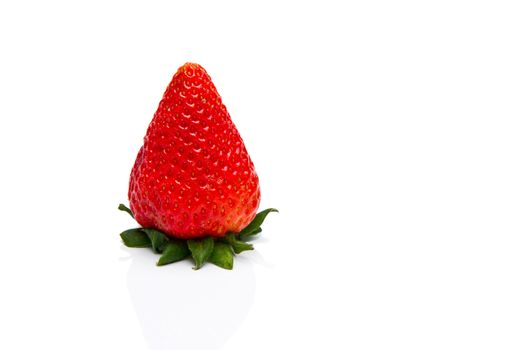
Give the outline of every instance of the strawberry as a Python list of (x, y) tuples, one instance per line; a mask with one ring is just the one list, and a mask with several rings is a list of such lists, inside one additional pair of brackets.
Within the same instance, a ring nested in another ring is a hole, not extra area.
[[(182, 256), (184, 251), (189, 254), (201, 256), (201, 264), (196, 260), (197, 269), (206, 259), (224, 260), (226, 248), (236, 250), (236, 234), (253, 225), (260, 200), (260, 190), (258, 176), (243, 141), (207, 72), (199, 64), (187, 63), (177, 70), (166, 90), (149, 126), (131, 172), (128, 195), (131, 211), (123, 206), (119, 208), (129, 211), (143, 228), (142, 234), (134, 233), (143, 239), (142, 246), (150, 244), (157, 253), (162, 253), (169, 244), (169, 240), (186, 239), (196, 240), (187, 244), (188, 249), (182, 249), (178, 254)], [(213, 238), (222, 238), (214, 250)], [(173, 243), (167, 251), (174, 252)], [(257, 233), (260, 224), (251, 233)]]

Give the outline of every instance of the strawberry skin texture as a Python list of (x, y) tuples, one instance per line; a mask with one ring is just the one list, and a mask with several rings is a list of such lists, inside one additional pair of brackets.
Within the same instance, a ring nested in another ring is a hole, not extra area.
[(154, 228), (176, 238), (189, 239), (207, 236), (221, 237), (230, 232), (237, 233), (247, 226), (255, 216), (260, 202), (260, 190), (258, 176), (243, 141), (207, 72), (199, 64), (185, 63), (176, 73), (168, 86), (149, 126), (131, 173), (128, 195), (131, 209), (138, 223), (146, 228)]

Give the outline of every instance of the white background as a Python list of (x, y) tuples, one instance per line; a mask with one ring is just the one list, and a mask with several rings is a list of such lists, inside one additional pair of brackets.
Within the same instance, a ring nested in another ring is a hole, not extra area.
[[(266, 349), (289, 348), (344, 349), (526, 349), (526, 182), (526, 9), (521, 1), (455, 1), (367, 1), (349, 2), (221, 1), (148, 2), (126, 1), (1, 1), (0, 8), (0, 211), (2, 242), (0, 254), (0, 349)], [(146, 128), (173, 73), (186, 61), (200, 62), (209, 72), (245, 141), (261, 179), (262, 207), (278, 207), (281, 213), (270, 215), (254, 251), (239, 256), (232, 272), (208, 265), (196, 273), (188, 262), (158, 268), (150, 251), (125, 249), (117, 235), (135, 223), (116, 209), (119, 202), (126, 202), (129, 173)]]

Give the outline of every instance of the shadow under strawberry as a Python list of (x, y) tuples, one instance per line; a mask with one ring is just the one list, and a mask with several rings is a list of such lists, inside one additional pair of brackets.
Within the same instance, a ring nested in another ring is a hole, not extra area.
[[(278, 210), (273, 208), (269, 208), (258, 213), (252, 221), (239, 233), (228, 233), (223, 237), (205, 237), (197, 239), (180, 239), (171, 237), (156, 229), (139, 227), (130, 229), (123, 231), (120, 235), (124, 244), (128, 247), (135, 248), (151, 248), (154, 253), (161, 255), (157, 263), (158, 266), (174, 263), (191, 257), (195, 262), (194, 270), (200, 269), (206, 262), (210, 262), (222, 268), (230, 270), (233, 268), (235, 254), (239, 254), (247, 250), (254, 250), (253, 245), (247, 242), (254, 238), (256, 235), (262, 232), (261, 226), (269, 212), (278, 212)], [(123, 204), (119, 204), (118, 209), (126, 212), (134, 219), (134, 215), (130, 209)]]
[(146, 343), (151, 350), (174, 350), (179, 349), (206, 350), (223, 349), (231, 337), (235, 335), (249, 314), (254, 302), (257, 284), (256, 279), (255, 265), (252, 259), (245, 259), (241, 256), (236, 267), (236, 273), (220, 269), (201, 269), (199, 273), (193, 273), (193, 270), (188, 268), (190, 261), (184, 261), (176, 266), (171, 265), (166, 268), (151, 268), (152, 257), (148, 251), (140, 249), (127, 249), (130, 255), (130, 263), (126, 279), (130, 301), (138, 319)]

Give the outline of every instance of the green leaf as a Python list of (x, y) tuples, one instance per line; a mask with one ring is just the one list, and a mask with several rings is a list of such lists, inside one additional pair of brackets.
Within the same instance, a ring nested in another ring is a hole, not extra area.
[(253, 245), (236, 239), (235, 235), (231, 233), (229, 233), (221, 240), (231, 245), (235, 253), (238, 254), (244, 251), (249, 250), (254, 250)]
[(233, 268), (233, 255), (231, 246), (225, 243), (220, 242), (216, 242), (212, 253), (209, 259), (210, 262), (222, 268), (230, 270)]
[(188, 256), (190, 252), (185, 241), (177, 239), (171, 239), (169, 243), (165, 247), (162, 255), (157, 263), (158, 266), (160, 266), (176, 262), (182, 260)]
[(264, 210), (257, 214), (251, 223), (244, 228), (239, 234), (239, 238), (243, 240), (244, 240), (251, 236), (260, 232), (262, 231), (258, 231), (258, 230), (262, 224), (266, 217), (270, 212), (278, 212), (278, 210), (273, 208), (269, 208), (269, 209)]
[(194, 270), (200, 269), (203, 265), (209, 258), (213, 251), (214, 247), (214, 242), (213, 238), (209, 237), (204, 237), (206, 238), (191, 240), (187, 240), (188, 247), (190, 251), (195, 262)]
[(151, 247), (151, 242), (147, 234), (139, 228), (133, 228), (135, 229), (130, 229), (123, 232), (120, 235), (124, 243), (128, 247)]
[(133, 219), (134, 217), (134, 216), (131, 210), (123, 204), (121, 204), (123, 203), (119, 204), (118, 208), (119, 210), (127, 212)]
[(168, 242), (169, 241), (168, 237), (161, 232), (154, 229), (147, 229), (143, 228), (142, 230), (146, 233), (149, 238), (151, 242), (151, 245), (155, 253), (161, 253)]

